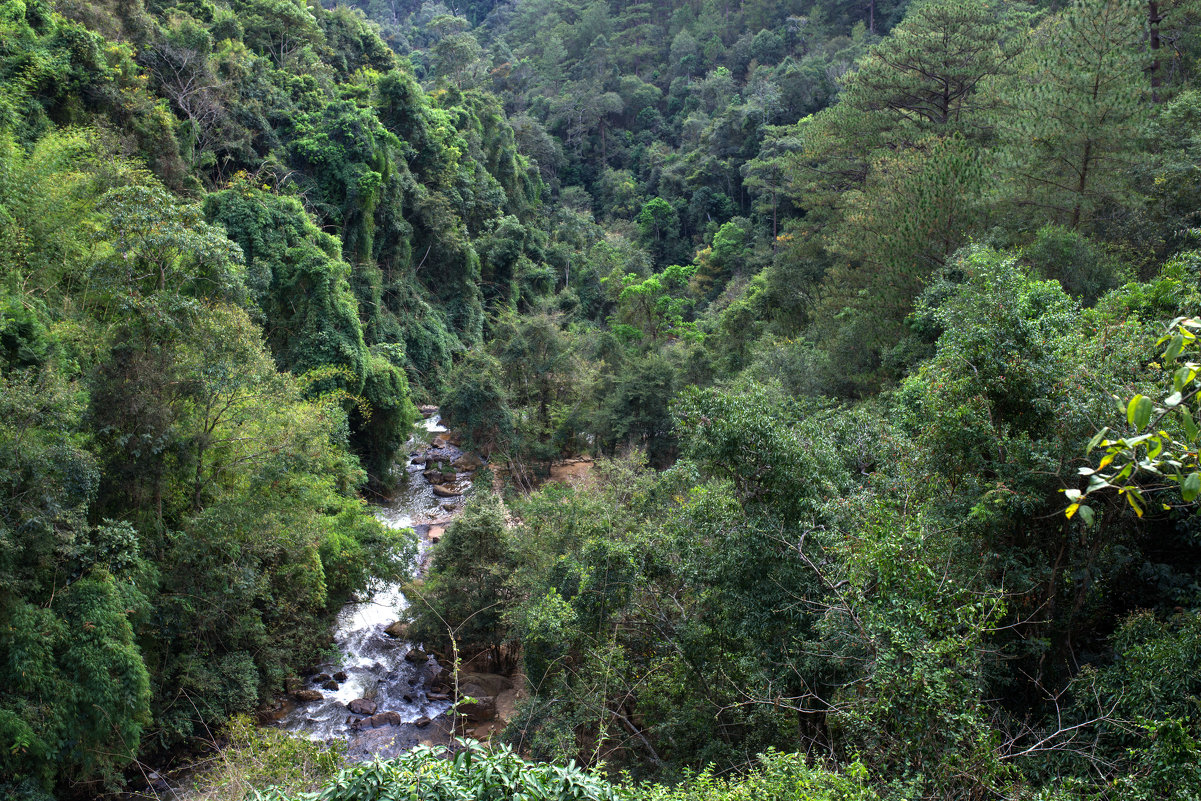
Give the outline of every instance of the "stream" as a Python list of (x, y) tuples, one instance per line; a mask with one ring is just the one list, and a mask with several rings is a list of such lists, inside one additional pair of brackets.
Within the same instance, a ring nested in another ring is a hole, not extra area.
[[(440, 731), (436, 720), (451, 708), (450, 702), (437, 694), (431, 700), (429, 682), (439, 669), (433, 657), (425, 655), (416, 644), (392, 637), (385, 630), (396, 621), (408, 603), (397, 583), (376, 588), (367, 598), (346, 604), (337, 616), (333, 636), (338, 658), (318, 666), (315, 675), (303, 677), (303, 689), (321, 692), (322, 699), (298, 704), (280, 719), (278, 725), (288, 731), (320, 741), (346, 740), (350, 759), (396, 756)], [(436, 496), (430, 483), (421, 475), (425, 466), (408, 458), (406, 472), (391, 499), (374, 510), (381, 523), (393, 529), (413, 528), (418, 535), (419, 554), (408, 572), (415, 574), (431, 544), (431, 529), (436, 537), (462, 505), (462, 498), (444, 498)], [(413, 438), (406, 445), (409, 455), (426, 449), (438, 434), (446, 432), (437, 414), (417, 422)], [(462, 453), (447, 443), (442, 448), (430, 449), (426, 452), (449, 463)], [(374, 705), (371, 714), (351, 714), (348, 704), (361, 698)], [(467, 492), (470, 482), (469, 477), (459, 477), (456, 489)]]

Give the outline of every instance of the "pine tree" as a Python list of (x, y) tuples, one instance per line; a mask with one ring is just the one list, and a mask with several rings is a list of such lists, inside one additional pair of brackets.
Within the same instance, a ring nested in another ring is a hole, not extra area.
[(1000, 86), (998, 93), (1004, 104), (998, 123), (1014, 185), (1011, 197), (1019, 206), (1034, 210), (1043, 223), (1049, 214), (1054, 221), (1077, 229), (1105, 205), (1133, 200), (1128, 168), (1137, 156), (1149, 108), (1148, 86), (1144, 72), (1147, 65), (1143, 42), (1146, 19), (1144, 4), (1132, 0), (1076, 0), (1059, 15), (1052, 18), (1037, 30), (1021, 71)]
[(903, 22), (885, 39), (871, 49), (855, 71), (847, 75), (840, 102), (796, 126), (803, 150), (795, 163), (793, 193), (808, 207), (833, 202), (837, 194), (866, 182), (871, 162), (886, 154), (911, 147), (930, 136), (960, 133), (972, 141), (985, 141), (991, 136), (991, 98), (976, 91), (986, 79), (1011, 72), (1022, 39), (1017, 33), (1025, 15), (1015, 3), (1004, 0), (964, 3), (953, 0), (924, 0), (913, 5)]

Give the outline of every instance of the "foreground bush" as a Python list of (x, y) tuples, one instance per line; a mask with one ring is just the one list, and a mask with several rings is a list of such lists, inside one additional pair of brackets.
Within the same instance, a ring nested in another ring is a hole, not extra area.
[(716, 778), (709, 769), (678, 786), (612, 784), (594, 770), (578, 768), (573, 761), (566, 766), (527, 762), (506, 746), (488, 750), (475, 740), (462, 740), (464, 747), (448, 759), (441, 748), (419, 747), (397, 759), (360, 763), (342, 771), (316, 793), (297, 793), (278, 787), (252, 796), (259, 801), (462, 801), (724, 801), (786, 799), (801, 801), (867, 801), (876, 797), (865, 788), (866, 772), (855, 764), (847, 777), (807, 765), (803, 755), (770, 753), (761, 757), (758, 769), (748, 775), (732, 779)]
[(226, 744), (214, 757), (197, 765), (200, 769), (187, 796), (193, 801), (239, 801), (252, 795), (257, 787), (272, 786), (279, 793), (298, 793), (314, 790), (324, 785), (344, 764), (345, 743), (328, 744), (291, 735), (279, 729), (259, 726), (248, 716), (240, 715), (233, 718), (223, 733)]

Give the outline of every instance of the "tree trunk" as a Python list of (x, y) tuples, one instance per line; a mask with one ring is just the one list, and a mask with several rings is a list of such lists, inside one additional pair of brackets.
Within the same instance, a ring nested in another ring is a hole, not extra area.
[(1087, 186), (1087, 181), (1091, 160), (1091, 155), (1093, 143), (1090, 139), (1085, 145), (1077, 189), (1077, 197), (1072, 214), (1070, 227), (1074, 230), (1078, 228), (1081, 219), (1084, 196)]
[(1148, 5), (1149, 44), (1151, 59), (1148, 69), (1153, 103), (1161, 103), (1160, 92), (1162, 82), (1161, 65), (1159, 54), (1161, 44), (1159, 24), (1163, 19), (1159, 12), (1157, 0), (1149, 0)]
[(773, 189), (772, 196), (772, 207), (773, 241), (772, 245), (773, 253), (776, 252), (778, 241), (778, 216), (777, 212), (778, 208), (777, 197), (775, 192)]

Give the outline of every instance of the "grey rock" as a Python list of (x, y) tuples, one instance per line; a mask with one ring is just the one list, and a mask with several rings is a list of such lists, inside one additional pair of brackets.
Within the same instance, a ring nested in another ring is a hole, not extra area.
[(402, 721), (399, 713), (392, 711), (379, 713), (368, 718), (366, 720), (372, 728), (380, 728), (384, 726), (396, 726), (401, 725)]
[[(485, 722), (495, 719), (497, 712), (495, 698), (491, 696), (481, 696), (471, 695), (474, 701), (461, 704), (457, 709), (471, 722)], [(470, 695), (468, 692), (463, 695)]]
[(375, 701), (364, 698), (351, 700), (347, 705), (349, 710), (353, 713), (360, 715), (370, 716), (376, 713), (378, 706)]

